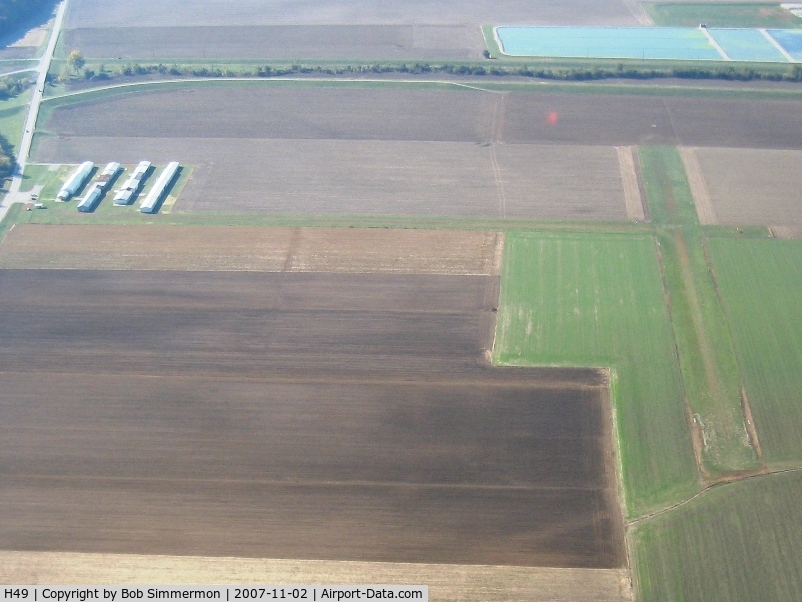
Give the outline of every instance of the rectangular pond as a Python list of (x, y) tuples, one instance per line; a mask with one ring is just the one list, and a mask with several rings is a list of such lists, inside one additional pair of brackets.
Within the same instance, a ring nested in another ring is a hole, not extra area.
[(527, 57), (635, 59), (697, 60), (767, 62), (794, 62), (802, 60), (802, 31), (788, 30), (767, 30), (739, 28), (665, 27), (553, 27), (501, 26), (494, 29), (496, 40), (503, 54), (510, 56)]

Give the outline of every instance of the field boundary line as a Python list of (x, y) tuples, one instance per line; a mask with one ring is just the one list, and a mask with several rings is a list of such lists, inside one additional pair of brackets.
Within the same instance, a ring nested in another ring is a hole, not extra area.
[(779, 51), (788, 62), (793, 63), (797, 62), (792, 55), (789, 54), (771, 35), (765, 28), (759, 28), (758, 30), (766, 39), (770, 43)]
[(493, 133), (493, 141), (498, 142), (502, 142), (505, 137), (507, 101), (509, 93), (503, 91), (495, 104), (494, 110)]
[(667, 102), (666, 97), (661, 97), (661, 103), (666, 113), (667, 120), (668, 120), (671, 131), (672, 137), (673, 135), (675, 145), (681, 145), (682, 142), (677, 132), (677, 128), (675, 126), (674, 120), (671, 109)]
[[(301, 244), (302, 238), (302, 229), (299, 227), (295, 227), (291, 236), (287, 249), (287, 253), (281, 272), (287, 272), (296, 271), (294, 266), (296, 256)], [(303, 271), (302, 267), (301, 269), (297, 271)]]
[[(180, 85), (186, 83), (199, 83), (216, 82), (222, 84), (226, 82), (259, 82), (268, 85), (272, 82), (296, 82), (312, 84), (336, 84), (341, 82), (350, 83), (365, 83), (403, 86), (407, 84), (426, 84), (434, 86), (445, 86), (470, 89), (493, 94), (505, 94), (505, 90), (495, 90), (481, 87), (477, 81), (475, 85), (461, 82), (439, 79), (390, 79), (368, 78), (326, 78), (278, 77), (262, 78), (254, 76), (252, 77), (209, 77), (172, 79), (126, 82), (74, 91), (43, 98), (42, 103), (98, 92), (127, 88), (135, 88), (145, 86), (159, 86)], [(531, 82), (518, 82), (525, 85), (531, 85)]]
[[(563, 390), (567, 388), (579, 390), (595, 390), (606, 385), (570, 380), (558, 380), (552, 376), (532, 376), (530, 380), (505, 380), (489, 381), (470, 377), (462, 378), (458, 376), (451, 380), (435, 379), (423, 379), (412, 381), (399, 377), (372, 378), (368, 377), (362, 378), (355, 377), (323, 378), (306, 375), (297, 377), (279, 376), (247, 376), (243, 375), (233, 376), (222, 374), (201, 377), (189, 374), (157, 374), (141, 372), (121, 373), (97, 373), (42, 371), (27, 371), (27, 375), (40, 374), (75, 377), (115, 378), (136, 377), (150, 379), (164, 379), (224, 382), (250, 382), (292, 384), (328, 384), (343, 385), (366, 384), (383, 384), (409, 387), (420, 386), (490, 386), (494, 388), (529, 388), (536, 386), (542, 390)], [(510, 368), (539, 369), (543, 366), (512, 366), (493, 364), (493, 370), (506, 370)], [(0, 375), (12, 374), (19, 377), (20, 372), (0, 371)], [(598, 372), (598, 369), (586, 368), (589, 372)]]
[(18, 74), (27, 72), (36, 71), (36, 67), (31, 67), (29, 68), (21, 69), (3, 73), (0, 73), (0, 77), (4, 77)]
[(637, 221), (645, 221), (645, 214), (643, 206), (643, 200), (640, 191), (633, 154), (635, 151), (635, 147), (629, 146), (617, 146), (616, 149), (622, 182), (627, 215), (630, 220)]
[(497, 142), (493, 142), (490, 147), (491, 155), (491, 160), (497, 192), (499, 215), (500, 219), (506, 219), (506, 205), (507, 201), (499, 164), (497, 159), (496, 146)]
[(747, 480), (773, 476), (787, 473), (802, 472), (802, 466), (792, 468), (763, 471), (755, 474), (748, 474), (734, 477), (708, 484), (701, 490), (687, 499), (657, 511), (625, 522), (625, 526), (627, 529), (632, 526), (670, 512), (689, 503), (702, 496), (712, 489), (738, 483)]
[(721, 56), (724, 60), (728, 61), (732, 61), (733, 59), (727, 55), (727, 54), (724, 50), (712, 36), (709, 32), (706, 27), (699, 26), (699, 30), (704, 34), (708, 41)]
[(626, 5), (630, 12), (640, 25), (647, 26), (654, 26), (655, 24), (651, 17), (643, 8), (638, 0), (624, 0), (624, 4)]
[[(484, 92), (496, 94), (505, 94), (508, 92), (501, 90), (494, 90), (481, 87), (477, 85), (472, 85), (459, 82), (451, 82), (443, 80), (430, 80), (438, 83), (443, 84), (447, 84), (452, 85), (456, 87), (461, 87)], [(355, 81), (370, 81), (368, 80), (352, 80)], [(413, 81), (410, 83), (422, 83), (419, 81), (417, 82)], [(379, 80), (369, 80), (372, 81), (381, 81)]]
[[(89, 475), (43, 474), (6, 474), (3, 479), (7, 485), (10, 480), (47, 480), (64, 482), (71, 481), (122, 483), (163, 483), (245, 485), (275, 486), (290, 488), (307, 488), (330, 487), (344, 488), (355, 487), (378, 488), (406, 488), (495, 491), (583, 491), (594, 488), (582, 486), (571, 487), (566, 486), (503, 485), (476, 483), (422, 483), (398, 481), (378, 481), (356, 480), (351, 481), (317, 480), (246, 479), (183, 477)], [(571, 437), (554, 438), (561, 440), (575, 440)]]
[(680, 146), (678, 149), (687, 177), (699, 221), (702, 225), (718, 225), (718, 221), (712, 201), (696, 151), (697, 149), (693, 147), (684, 147)]
[(557, 89), (559, 94), (566, 92), (566, 88), (570, 86), (569, 93), (596, 93), (617, 95), (626, 94), (634, 94), (656, 96), (655, 92), (672, 97), (682, 97), (700, 95), (704, 98), (728, 97), (749, 98), (756, 94), (762, 98), (799, 100), (800, 92), (795, 90), (787, 90), (755, 88), (712, 88), (705, 86), (689, 85), (677, 86), (654, 84), (649, 85), (637, 84), (618, 85), (614, 84), (554, 81), (533, 79), (532, 81), (478, 81), (474, 80), (470, 83), (441, 79), (398, 79), (323, 77), (289, 77), (281, 76), (266, 78), (251, 77), (216, 77), (171, 79), (125, 82), (62, 93), (42, 99), (43, 104), (86, 94), (128, 88), (216, 82), (222, 86), (227, 82), (260, 82), (267, 86), (272, 82), (293, 82), (314, 85), (329, 85), (341, 83), (360, 84), (364, 83), (403, 86), (407, 84), (422, 84), (466, 89), (498, 94), (509, 90), (496, 89), (492, 86), (524, 88), (531, 92), (548, 92), (552, 89)]
[(493, 259), (493, 263), (491, 269), (491, 275), (496, 276), (500, 276), (502, 271), (503, 254), (505, 242), (505, 233), (501, 231), (496, 232)]

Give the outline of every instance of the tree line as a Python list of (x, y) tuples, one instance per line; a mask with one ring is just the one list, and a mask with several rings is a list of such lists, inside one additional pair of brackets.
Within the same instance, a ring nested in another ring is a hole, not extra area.
[[(0, 179), (10, 176), (13, 172), (16, 164), (14, 157), (14, 148), (8, 140), (4, 136), (0, 135)], [(20, 77), (4, 77), (0, 79), (0, 100), (4, 100), (15, 96), (19, 94), (31, 84), (26, 78)]]
[(653, 68), (626, 66), (622, 63), (614, 67), (599, 67), (530, 68), (525, 65), (501, 65), (434, 63), (390, 63), (358, 64), (339, 66), (306, 65), (298, 63), (292, 65), (264, 66), (240, 68), (232, 67), (150, 64), (126, 64), (114, 69), (107, 69), (102, 64), (98, 69), (86, 68), (74, 77), (90, 80), (103, 80), (124, 76), (159, 74), (180, 77), (271, 77), (302, 74), (342, 75), (376, 73), (431, 74), (445, 74), (467, 76), (507, 77), (512, 76), (551, 80), (576, 81), (610, 79), (654, 79), (663, 78), (785, 81), (802, 82), (802, 67), (798, 65), (782, 70), (776, 68), (695, 66)]

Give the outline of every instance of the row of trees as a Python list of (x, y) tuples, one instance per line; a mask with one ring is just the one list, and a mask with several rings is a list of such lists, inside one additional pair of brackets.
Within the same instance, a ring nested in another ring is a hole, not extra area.
[[(24, 77), (9, 77), (0, 78), (0, 100), (8, 99), (19, 94), (30, 86), (30, 82)], [(14, 151), (13, 147), (6, 138), (0, 135), (0, 179), (8, 177), (13, 173), (15, 166)]]
[[(399, 63), (328, 66), (295, 64), (279, 66), (261, 66), (254, 68), (237, 68), (209, 66), (166, 65), (162, 64), (146, 65), (137, 63), (125, 65), (113, 70), (108, 70), (101, 65), (98, 72), (88, 68), (81, 73), (84, 79), (109, 79), (113, 77), (158, 74), (179, 77), (270, 77), (300, 74), (323, 74), (330, 75), (379, 73), (401, 73), (416, 74), (439, 73), (468, 76), (513, 76), (557, 80), (594, 80), (614, 78), (637, 79), (670, 78), (705, 79), (792, 81), (802, 82), (802, 67), (796, 65), (784, 71), (775, 69), (762, 70), (750, 67), (714, 67), (698, 66), (660, 69), (636, 67), (630, 67), (620, 64), (613, 68), (603, 67), (530, 68), (525, 65), (495, 65), (487, 67), (481, 64), (419, 63)], [(84, 64), (83, 55), (71, 53), (70, 65), (76, 73)]]
[(6, 138), (0, 135), (0, 179), (7, 178), (13, 174), (16, 162), (13, 156), (13, 147)]

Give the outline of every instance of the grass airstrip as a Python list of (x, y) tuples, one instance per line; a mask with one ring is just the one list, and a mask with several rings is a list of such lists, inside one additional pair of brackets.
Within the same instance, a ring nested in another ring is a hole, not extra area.
[(798, 499), (802, 486), (798, 470), (802, 456), (799, 370), (802, 366), (802, 316), (800, 312), (802, 241), (769, 239), (763, 230), (700, 228), (679, 156), (673, 147), (641, 147), (640, 158), (654, 231), (652, 236), (633, 235), (524, 233), (507, 235), (495, 360), (504, 364), (609, 366), (633, 572), (640, 600), (796, 599), (802, 590)]

